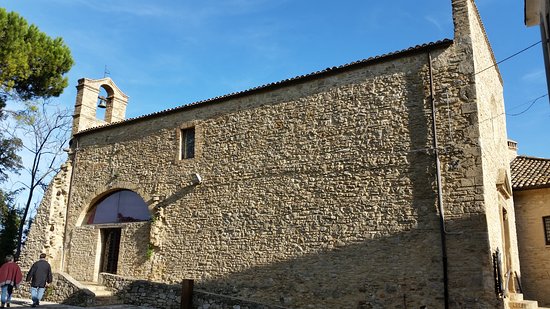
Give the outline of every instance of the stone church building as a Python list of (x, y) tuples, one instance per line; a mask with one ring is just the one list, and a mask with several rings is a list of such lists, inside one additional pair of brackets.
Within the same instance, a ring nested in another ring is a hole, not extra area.
[[(101, 282), (103, 273), (173, 284), (185, 279), (194, 279), (196, 289), (285, 308), (507, 308), (517, 295), (520, 273), (505, 124), (502, 80), (475, 4), (472, 0), (452, 0), (454, 38), (421, 45), (234, 93), (131, 119), (124, 119), (128, 98), (110, 79), (79, 79), (69, 157), (44, 196), (21, 259), (25, 267), (44, 251), (55, 270), (82, 282)], [(98, 102), (106, 107), (104, 120), (95, 118), (100, 90), (107, 93)]]

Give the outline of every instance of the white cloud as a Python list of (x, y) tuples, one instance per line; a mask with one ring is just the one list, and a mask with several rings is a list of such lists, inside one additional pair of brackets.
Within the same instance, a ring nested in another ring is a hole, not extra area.
[(545, 81), (545, 73), (544, 69), (538, 69), (525, 74), (521, 77), (522, 81), (530, 83), (544, 83)]
[(147, 16), (162, 17), (174, 14), (174, 11), (169, 8), (145, 2), (133, 1), (122, 1), (116, 2), (110, 1), (103, 2), (83, 0), (53, 0), (53, 1), (63, 5), (78, 6), (82, 6), (95, 11), (107, 13), (118, 13), (129, 14), (139, 16)]
[(430, 15), (426, 16), (425, 15), (424, 19), (435, 26), (441, 33), (442, 31), (443, 33), (444, 29), (440, 20), (437, 19), (432, 16), (428, 16)]

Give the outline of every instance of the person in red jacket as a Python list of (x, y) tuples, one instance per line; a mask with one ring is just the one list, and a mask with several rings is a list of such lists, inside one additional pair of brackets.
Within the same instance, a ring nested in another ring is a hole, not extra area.
[(14, 287), (18, 288), (23, 278), (22, 273), (20, 268), (14, 261), (13, 255), (7, 255), (5, 261), (5, 262), (0, 268), (0, 276), (1, 298), (1, 303), (0, 308), (4, 308), (5, 306), (10, 307), (11, 297)]

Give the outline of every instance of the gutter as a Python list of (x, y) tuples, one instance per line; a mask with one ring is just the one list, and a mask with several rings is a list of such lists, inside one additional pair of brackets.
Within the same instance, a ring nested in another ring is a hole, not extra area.
[(442, 259), (443, 273), (444, 295), (445, 309), (449, 309), (448, 265), (447, 246), (446, 241), (447, 233), (445, 223), (445, 211), (443, 203), (442, 183), (441, 166), (439, 155), (437, 134), (436, 117), (436, 110), (434, 94), (433, 73), (431, 53), (428, 52), (429, 78), (432, 121), (433, 139), (433, 149), (436, 168), (437, 194), (440, 228), (441, 241)]
[(75, 143), (74, 148), (71, 144), (69, 156), (72, 156), (70, 160), (71, 160), (71, 173), (69, 183), (69, 191), (67, 196), (67, 200), (65, 214), (65, 221), (63, 237), (63, 248), (61, 258), (60, 272), (66, 272), (65, 267), (65, 259), (66, 245), (68, 225), (68, 218), (69, 206), (72, 195), (73, 186), (74, 172), (76, 168), (76, 158), (78, 147), (78, 137), (73, 137), (72, 141), (76, 142)]

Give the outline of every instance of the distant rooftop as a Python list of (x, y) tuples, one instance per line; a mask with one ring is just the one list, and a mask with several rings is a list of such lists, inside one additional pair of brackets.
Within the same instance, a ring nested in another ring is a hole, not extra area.
[(550, 187), (550, 159), (532, 157), (522, 156), (518, 156), (511, 163), (511, 179), (513, 190), (523, 190), (541, 188)]

